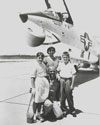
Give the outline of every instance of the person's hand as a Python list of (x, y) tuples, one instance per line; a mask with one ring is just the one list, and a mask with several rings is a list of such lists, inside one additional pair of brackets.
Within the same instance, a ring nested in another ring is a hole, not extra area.
[(33, 87), (31, 93), (34, 95), (36, 91), (35, 87), (34, 89)]
[(30, 94), (32, 92), (32, 88), (30, 88), (29, 91)]
[(70, 89), (73, 90), (74, 88), (73, 84), (72, 86), (71, 84)]
[(58, 81), (60, 81), (60, 77), (59, 74), (56, 74), (56, 79), (57, 77)]

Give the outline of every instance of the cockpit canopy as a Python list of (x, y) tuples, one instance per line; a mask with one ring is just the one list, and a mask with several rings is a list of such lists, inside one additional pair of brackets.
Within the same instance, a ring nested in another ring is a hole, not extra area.
[(46, 16), (47, 16), (56, 20), (61, 21), (63, 20), (63, 14), (60, 12), (55, 12), (51, 10), (45, 10), (45, 12), (44, 12)]

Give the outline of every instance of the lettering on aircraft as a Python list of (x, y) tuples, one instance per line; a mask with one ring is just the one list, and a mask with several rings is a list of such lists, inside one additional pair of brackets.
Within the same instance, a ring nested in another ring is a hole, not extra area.
[(84, 45), (85, 52), (86, 50), (87, 52), (92, 45), (92, 41), (90, 39), (88, 34), (86, 33), (83, 34), (85, 35), (80, 35), (80, 40)]

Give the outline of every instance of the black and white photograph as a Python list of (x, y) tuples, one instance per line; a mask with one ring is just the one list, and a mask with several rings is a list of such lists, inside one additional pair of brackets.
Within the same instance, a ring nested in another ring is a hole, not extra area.
[(5, 0), (1, 0), (0, 3), (0, 70), (0, 125), (57, 125), (84, 125), (88, 124), (93, 125), (100, 125), (100, 101), (99, 97), (100, 93), (100, 13), (100, 4), (99, 0), (11, 0), (7, 1)]

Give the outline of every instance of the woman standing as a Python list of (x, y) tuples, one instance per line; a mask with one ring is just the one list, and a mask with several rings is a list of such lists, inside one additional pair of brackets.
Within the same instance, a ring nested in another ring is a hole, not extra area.
[(56, 70), (57, 69), (59, 61), (60, 60), (56, 57), (54, 55), (56, 51), (54, 47), (53, 48), (52, 46), (47, 49), (48, 56), (44, 58), (44, 63), (46, 64), (47, 68), (51, 67), (52, 65), (55, 69)]
[(35, 123), (37, 118), (42, 122), (44, 120), (41, 116), (40, 114), (41, 110), (41, 107), (48, 96), (49, 92), (49, 83), (46, 77), (47, 77), (47, 72), (45, 64), (43, 63), (44, 55), (42, 52), (38, 52), (36, 55), (36, 61), (34, 63), (34, 68), (32, 72), (31, 79), (32, 87), (32, 91), (34, 96), (33, 107), (33, 112), (34, 114), (33, 119)]

